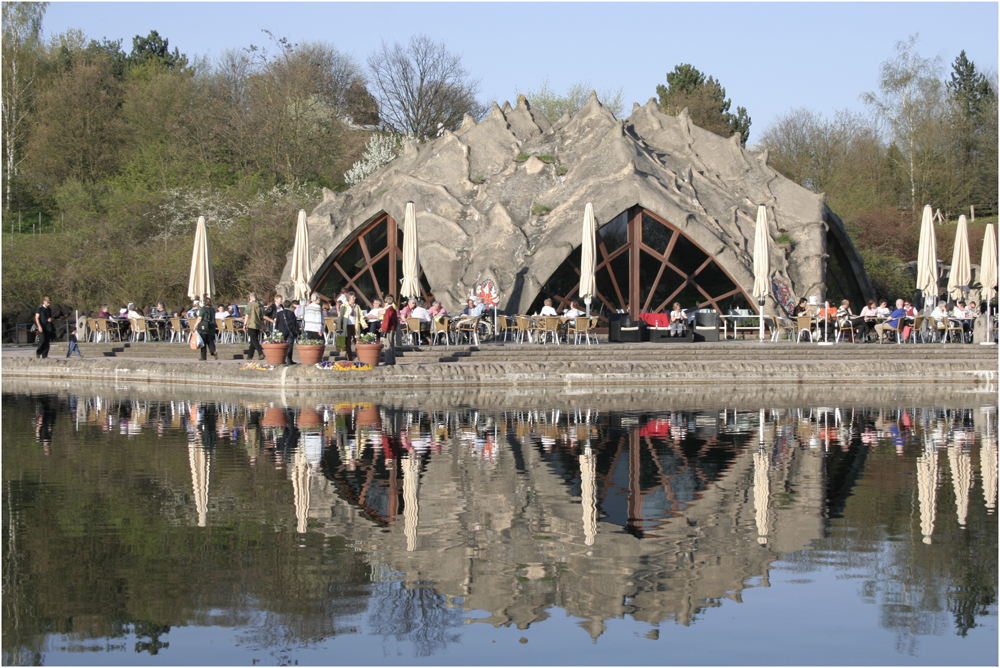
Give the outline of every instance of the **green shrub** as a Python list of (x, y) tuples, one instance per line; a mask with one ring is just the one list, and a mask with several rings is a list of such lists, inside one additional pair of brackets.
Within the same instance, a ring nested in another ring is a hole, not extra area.
[(525, 152), (521, 152), (513, 159), (519, 163), (524, 162), (531, 157), (531, 154)]
[(485, 181), (485, 177), (479, 175), (471, 179), (471, 182), (475, 184), (481, 184)]
[(555, 157), (550, 154), (542, 154), (536, 156), (538, 159), (547, 164), (551, 164), (555, 162)]
[(557, 175), (561, 176), (566, 174), (568, 172), (568, 168), (566, 166), (562, 165), (558, 167), (557, 171)]
[(790, 234), (786, 233), (779, 233), (774, 239), (775, 244), (780, 245), (792, 245), (792, 240)]
[(532, 209), (532, 213), (536, 215), (544, 215), (551, 211), (551, 207), (547, 206), (543, 204), (535, 204)]

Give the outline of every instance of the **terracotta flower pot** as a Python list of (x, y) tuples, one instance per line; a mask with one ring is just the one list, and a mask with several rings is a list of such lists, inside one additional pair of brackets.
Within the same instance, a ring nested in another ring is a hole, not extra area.
[(325, 349), (325, 344), (305, 345), (296, 345), (298, 351), (301, 363), (305, 365), (314, 365), (322, 360)]
[(305, 408), (300, 411), (297, 421), (297, 425), (300, 430), (305, 429), (318, 428), (322, 426), (322, 416), (314, 409)]
[(380, 415), (377, 407), (373, 405), (366, 405), (359, 408), (356, 419), (356, 424), (370, 426), (380, 426)]
[(289, 345), (288, 343), (263, 343), (262, 347), (264, 351), (265, 358), (269, 364), (276, 366), (284, 363), (286, 358)]
[(277, 428), (285, 426), (287, 421), (284, 409), (279, 407), (271, 407), (266, 412), (261, 422), (261, 427)]
[(367, 344), (357, 343), (356, 346), (358, 360), (373, 367), (378, 366), (383, 348), (383, 344), (379, 343), (375, 344)]

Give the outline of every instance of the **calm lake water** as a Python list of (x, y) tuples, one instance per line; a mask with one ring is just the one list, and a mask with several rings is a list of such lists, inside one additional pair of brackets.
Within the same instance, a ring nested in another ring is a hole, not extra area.
[(505, 409), (431, 397), (390, 403), (328, 403), (303, 408), (252, 399), (143, 398), (142, 393), (11, 391), (3, 393), (3, 664), (94, 665), (524, 665), (997, 664), (997, 415), (995, 394), (924, 405), (914, 398), (864, 407), (827, 397), (822, 405), (672, 407), (668, 400), (619, 411), (606, 402), (510, 400)]

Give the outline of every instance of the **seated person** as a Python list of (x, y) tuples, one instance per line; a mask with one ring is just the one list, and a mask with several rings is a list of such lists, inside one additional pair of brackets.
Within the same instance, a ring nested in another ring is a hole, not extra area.
[(905, 318), (904, 299), (896, 299), (896, 309), (889, 314), (890, 320), (876, 325), (875, 328), (879, 336), (880, 341), (885, 339), (888, 330), (894, 330), (899, 326), (901, 319)]
[(963, 301), (958, 301), (955, 306), (952, 313), (952, 318), (959, 320), (961, 323), (964, 333), (968, 334), (971, 331), (972, 321), (976, 315), (966, 309), (966, 303)]
[(480, 317), (482, 316), (485, 310), (485, 305), (481, 297), (470, 297), (468, 307), (462, 311), (462, 315), (473, 318)]
[(221, 327), (223, 322), (230, 316), (224, 305), (221, 304), (217, 306), (214, 316), (217, 322), (217, 326)]
[(800, 299), (795, 308), (793, 314), (794, 317), (805, 316), (810, 315), (809, 310), (808, 300), (804, 297)]
[(446, 309), (444, 308), (439, 300), (434, 300), (432, 304), (431, 308), (428, 310), (432, 318), (436, 320), (441, 317), (445, 317), (448, 315)]
[(837, 310), (836, 316), (838, 328), (849, 326), (856, 331), (858, 336), (862, 341), (868, 338), (868, 325), (865, 317), (861, 316), (855, 317), (851, 310), (849, 300), (843, 299), (840, 306)]
[(891, 313), (890, 309), (888, 307), (888, 301), (883, 299), (880, 303), (877, 312), (877, 318), (889, 318)]
[(126, 317), (130, 319), (137, 319), (141, 320), (144, 319), (144, 315), (136, 308), (135, 304), (130, 302), (126, 308)]
[(410, 318), (419, 318), (421, 322), (421, 330), (429, 330), (429, 323), (431, 322), (432, 318), (428, 310), (421, 304), (416, 301), (411, 299), (410, 302)]
[(579, 305), (576, 301), (571, 301), (570, 306), (565, 312), (563, 316), (563, 321), (567, 322), (586, 315), (584, 311), (580, 310)]
[(415, 305), (415, 300), (410, 299), (400, 308), (398, 318), (405, 321), (406, 318), (411, 317), (411, 313), (412, 309), (411, 303)]
[(679, 303), (675, 302), (669, 314), (670, 322), (670, 337), (683, 336), (687, 315), (685, 311), (681, 307)]
[(859, 316), (864, 318), (866, 323), (870, 325), (874, 324), (878, 314), (878, 308), (874, 299), (870, 299), (868, 303), (862, 310)]
[(945, 301), (939, 301), (936, 307), (931, 311), (931, 318), (933, 318), (935, 323), (935, 327), (940, 330), (943, 330), (947, 328), (947, 321), (949, 314), (947, 309), (947, 305)]
[(110, 313), (108, 304), (103, 304), (98, 314), (94, 317), (99, 318), (108, 319), (112, 317), (112, 314)]
[(552, 300), (550, 298), (546, 298), (543, 302), (543, 307), (538, 315), (545, 316), (558, 316), (557, 311), (553, 308), (552, 304)]
[(165, 308), (163, 302), (157, 302), (156, 306), (150, 310), (149, 315), (150, 318), (159, 319), (164, 319), (168, 317), (168, 313)]
[(194, 300), (191, 307), (186, 311), (185, 316), (187, 318), (198, 318), (198, 312), (200, 309), (200, 301)]
[(384, 311), (383, 303), (379, 298), (372, 301), (372, 307), (367, 313), (365, 317), (367, 325), (367, 331), (371, 333), (379, 333), (380, 328)]
[(907, 317), (912, 318), (919, 314), (918, 313), (909, 300), (904, 300), (904, 309), (906, 312)]
[(229, 308), (229, 312), (230, 316), (235, 317), (241, 317), (238, 305), (236, 304), (230, 304)]

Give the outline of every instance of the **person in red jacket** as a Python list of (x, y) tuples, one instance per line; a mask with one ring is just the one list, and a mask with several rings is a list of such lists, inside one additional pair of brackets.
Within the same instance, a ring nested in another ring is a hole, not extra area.
[(398, 328), (399, 318), (392, 295), (387, 295), (385, 299), (385, 307), (383, 313), (381, 328), (381, 332), (384, 338), (388, 338), (389, 342), (389, 346), (385, 356), (387, 365), (395, 365), (395, 359), (396, 333)]

